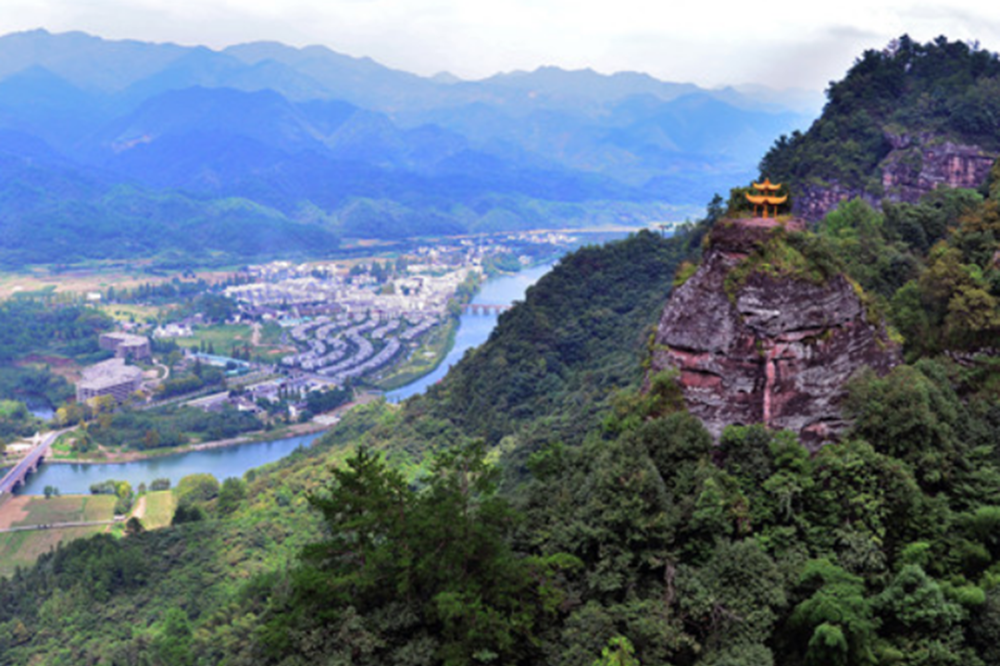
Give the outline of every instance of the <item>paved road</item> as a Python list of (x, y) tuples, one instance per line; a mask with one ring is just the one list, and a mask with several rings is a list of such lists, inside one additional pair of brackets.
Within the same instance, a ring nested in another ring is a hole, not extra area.
[(215, 404), (221, 403), (229, 398), (229, 390), (190, 400), (184, 403), (184, 406), (193, 407), (197, 407), (205, 409)]
[(12, 493), (15, 485), (22, 480), (26, 469), (34, 467), (39, 458), (45, 455), (51, 445), (65, 430), (60, 430), (49, 433), (42, 437), (40, 444), (33, 449), (0, 480), (0, 496), (4, 493)]
[(29, 525), (0, 529), (0, 533), (7, 533), (14, 532), (75, 527), (96, 526), (112, 524), (123, 521), (125, 517), (120, 517), (112, 520), (77, 522), (69, 522), (46, 524)]

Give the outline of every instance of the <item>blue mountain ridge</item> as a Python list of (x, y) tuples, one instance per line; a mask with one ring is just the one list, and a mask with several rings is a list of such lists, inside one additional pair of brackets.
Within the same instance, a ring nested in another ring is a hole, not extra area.
[[(778, 135), (805, 124), (809, 118), (727, 90), (716, 93), (631, 72), (608, 76), (588, 70), (569, 72), (554, 67), (498, 75), (478, 82), (429, 79), (319, 47), (296, 48), (266, 42), (214, 49), (103, 39), (83, 34), (34, 31), (0, 37), (0, 153), (8, 155), (14, 181), (0, 185), (0, 217), (29, 214), (43, 229), (50, 218), (63, 230), (96, 218), (117, 219), (120, 200), (99, 195), (121, 185), (154, 200), (177, 196), (209, 207), (235, 197), (259, 218), (315, 227), (317, 207), (329, 238), (375, 231), (379, 237), (492, 229), (500, 218), (516, 228), (545, 223), (546, 212), (560, 207), (560, 225), (587, 225), (599, 206), (602, 220), (618, 211), (631, 220), (659, 220), (677, 207), (697, 205), (754, 173), (756, 160)], [(88, 212), (76, 218), (63, 212), (76, 204)], [(45, 169), (58, 169), (60, 186), (55, 188)], [(201, 215), (204, 224), (215, 224), (218, 216)], [(221, 237), (208, 246), (225, 252)]]

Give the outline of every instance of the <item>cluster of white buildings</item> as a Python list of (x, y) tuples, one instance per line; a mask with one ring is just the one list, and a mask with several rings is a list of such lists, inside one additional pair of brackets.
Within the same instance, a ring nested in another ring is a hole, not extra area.
[(333, 264), (309, 265), (280, 262), (250, 267), (245, 273), (255, 282), (228, 287), (224, 293), (250, 310), (276, 306), (291, 306), (298, 312), (324, 313), (311, 319), (296, 319), (289, 329), (289, 338), (300, 351), (282, 358), (282, 365), (318, 375), (338, 384), (380, 369), (396, 359), (405, 347), (445, 319), (448, 305), (458, 288), (472, 272), (480, 270), (478, 264), (457, 268), (437, 262), (428, 256), (429, 261), (417, 266), (408, 266), (405, 273), (379, 285), (369, 273), (336, 268)]
[(311, 321), (297, 324), (290, 330), (290, 336), (303, 351), (283, 358), (282, 365), (318, 374), (338, 384), (380, 369), (396, 358), (403, 349), (403, 343), (413, 341), (443, 319), (435, 315), (408, 315), (396, 318), (343, 313), (334, 318), (321, 316)]
[[(377, 313), (398, 316), (408, 313), (444, 313), (448, 302), (457, 288), (475, 268), (464, 268), (445, 272), (440, 275), (409, 275), (395, 279), (382, 286), (373, 284), (368, 276), (355, 276), (331, 275), (327, 277), (295, 277), (227, 287), (224, 295), (250, 307), (287, 305), (291, 306), (322, 303), (349, 314), (362, 313), (373, 315)], [(283, 274), (283, 272), (266, 271), (266, 275)]]

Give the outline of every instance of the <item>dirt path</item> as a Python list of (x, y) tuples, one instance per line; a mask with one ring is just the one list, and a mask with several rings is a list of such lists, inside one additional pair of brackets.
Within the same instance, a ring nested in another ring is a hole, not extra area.
[(262, 328), (260, 322), (255, 322), (252, 326), (251, 344), (256, 347), (260, 347), (261, 331)]
[(146, 510), (146, 496), (141, 496), (133, 509), (132, 516), (140, 520), (144, 518)]
[(0, 506), (0, 529), (8, 529), (15, 523), (21, 521), (27, 517), (28, 513), (25, 507), (31, 500), (31, 496), (15, 496), (10, 498)]

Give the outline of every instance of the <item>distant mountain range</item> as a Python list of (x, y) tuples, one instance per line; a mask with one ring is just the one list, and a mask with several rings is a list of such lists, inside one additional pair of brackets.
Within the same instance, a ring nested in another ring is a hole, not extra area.
[[(575, 226), (616, 221), (640, 222), (676, 216), (678, 207), (704, 204), (712, 194), (755, 176), (757, 160), (779, 135), (807, 125), (820, 105), (799, 93), (787, 93), (787, 105), (776, 104), (774, 90), (704, 90), (690, 84), (666, 83), (640, 73), (601, 74), (548, 67), (468, 82), (445, 76), (425, 78), (319, 47), (295, 48), (264, 41), (215, 51), (206, 48), (105, 40), (81, 33), (53, 34), (41, 30), (0, 36), (0, 262), (9, 265), (101, 259), (117, 247), (144, 256), (191, 251), (191, 231), (197, 227), (201, 255), (222, 260), (265, 251), (316, 255), (346, 237), (388, 238), (544, 226)], [(243, 222), (257, 234), (267, 227), (268, 243), (231, 241)]]

